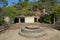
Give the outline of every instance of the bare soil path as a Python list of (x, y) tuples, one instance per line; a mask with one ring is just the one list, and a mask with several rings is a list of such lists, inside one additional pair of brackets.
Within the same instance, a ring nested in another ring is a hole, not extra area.
[(13, 29), (8, 30), (7, 29), (4, 33), (0, 34), (0, 40), (60, 40), (60, 31), (58, 31), (54, 29), (44, 27), (43, 29), (44, 29), (47, 34), (48, 35), (36, 38), (32, 38), (26, 37), (19, 35), (19, 33), (20, 29), (15, 29), (11, 30)]

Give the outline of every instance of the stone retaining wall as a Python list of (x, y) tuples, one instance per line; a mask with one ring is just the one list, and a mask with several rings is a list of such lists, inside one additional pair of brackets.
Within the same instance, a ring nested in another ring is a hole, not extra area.
[(0, 26), (0, 32), (1, 32), (9, 28), (9, 25), (7, 24), (2, 24), (4, 25)]

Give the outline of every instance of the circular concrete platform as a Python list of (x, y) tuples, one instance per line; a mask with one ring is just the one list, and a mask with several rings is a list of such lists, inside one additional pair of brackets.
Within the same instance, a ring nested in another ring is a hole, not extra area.
[(46, 35), (45, 31), (41, 28), (39, 26), (29, 25), (31, 26), (27, 26), (22, 28), (21, 29), (19, 33), (21, 35), (27, 37), (38, 37)]

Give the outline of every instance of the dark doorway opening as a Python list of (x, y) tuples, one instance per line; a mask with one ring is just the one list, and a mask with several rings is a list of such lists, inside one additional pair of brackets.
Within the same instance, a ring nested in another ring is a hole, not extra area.
[(25, 22), (25, 17), (20, 17), (20, 22), (23, 23)]
[(41, 19), (39, 17), (38, 21), (39, 23)]
[(37, 22), (37, 18), (34, 18), (34, 22)]
[(14, 20), (14, 23), (19, 23), (19, 18), (17, 16)]

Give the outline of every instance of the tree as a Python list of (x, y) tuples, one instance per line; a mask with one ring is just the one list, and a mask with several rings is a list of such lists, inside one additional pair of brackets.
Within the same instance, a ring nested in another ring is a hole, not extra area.
[(22, 8), (23, 0), (17, 0), (19, 1), (17, 5), (18, 5), (18, 9), (21, 9)]
[(26, 16), (31, 15), (32, 15), (30, 12), (31, 7), (31, 3), (29, 3), (29, 0), (25, 0), (21, 2), (21, 1), (22, 0), (18, 0), (20, 1), (18, 4), (19, 5), (15, 5), (19, 7), (16, 7), (17, 9), (20, 13), (22, 16), (22, 14)]
[(1, 7), (6, 7), (8, 4), (7, 0), (0, 0), (0, 7), (3, 6)]
[(18, 2), (19, 4), (23, 2), (23, 0), (18, 0)]
[(3, 19), (4, 14), (3, 11), (4, 7), (6, 7), (8, 5), (7, 0), (0, 0), (0, 26), (4, 24), (5, 22)]
[(4, 9), (8, 4), (7, 0), (0, 0), (0, 17), (1, 15), (3, 19), (4, 15), (3, 11)]
[(57, 1), (58, 0), (50, 0), (50, 4), (53, 6), (55, 6)]
[[(49, 15), (44, 16), (43, 22), (46, 23), (44, 22), (48, 23), (52, 23), (52, 21), (50, 20), (54, 18), (55, 20), (55, 14), (51, 14), (54, 12), (51, 11), (55, 8), (57, 1), (58, 0), (38, 0), (38, 3), (42, 9), (43, 9), (43, 8), (47, 10), (48, 14)], [(54, 17), (51, 16), (54, 15)]]
[(56, 4), (57, 6), (57, 0), (49, 0), (46, 2), (49, 2), (48, 7), (49, 13), (52, 13), (52, 11), (56, 6), (57, 8)]
[(56, 6), (57, 0), (38, 0), (38, 4), (39, 4), (41, 8), (43, 8), (47, 9), (48, 12), (52, 11), (52, 9)]
[(24, 2), (28, 2), (30, 0), (24, 0)]
[(56, 7), (58, 8), (53, 9), (53, 13), (57, 16), (54, 17), (57, 17), (56, 22), (58, 24), (60, 24), (60, 7)]
[(40, 0), (40, 2), (45, 2), (47, 0)]
[(19, 12), (16, 10), (17, 9), (11, 6), (10, 6), (6, 8), (5, 7), (3, 11), (5, 14), (5, 16), (10, 16), (8, 17), (14, 18), (14, 17), (19, 15)]

